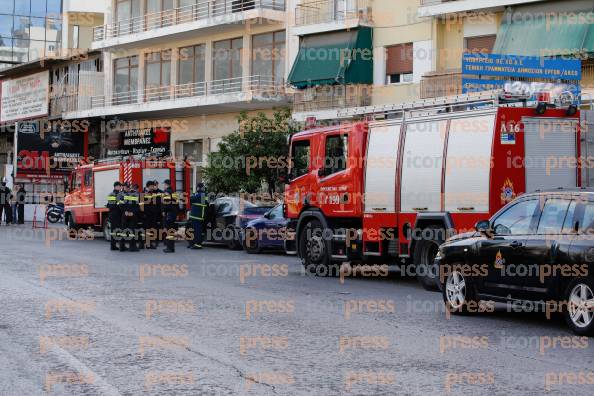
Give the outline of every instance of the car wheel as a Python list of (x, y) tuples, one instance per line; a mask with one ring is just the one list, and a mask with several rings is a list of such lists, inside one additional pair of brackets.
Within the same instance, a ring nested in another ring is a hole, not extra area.
[(312, 220), (304, 226), (299, 237), (299, 256), (306, 271), (317, 276), (331, 276), (332, 269), (330, 265), (330, 243), (324, 237), (324, 229), (319, 220)]
[[(244, 233), (244, 249), (247, 253), (252, 254), (257, 254), (261, 252), (258, 236), (257, 230), (253, 229), (246, 229)], [(257, 237), (253, 238), (254, 234)]]
[(434, 291), (438, 289), (439, 275), (439, 270), (435, 263), (435, 258), (439, 249), (439, 246), (444, 243), (445, 229), (435, 226), (429, 226), (423, 230), (431, 230), (432, 238), (426, 238), (423, 236), (416, 244), (414, 254), (414, 262), (418, 280), (425, 290)]
[(590, 336), (594, 335), (594, 280), (587, 278), (578, 278), (570, 282), (565, 292), (565, 300), (567, 304), (564, 314), (566, 321), (569, 326), (576, 334), (584, 336)]
[(469, 304), (473, 304), (477, 308), (478, 304), (472, 278), (465, 276), (459, 271), (457, 269), (453, 269), (444, 282), (442, 294), (446, 309), (449, 312), (457, 314), (465, 314), (470, 312), (468, 308)]
[(228, 226), (226, 235), (228, 235), (230, 239), (227, 239), (227, 247), (232, 250), (240, 250), (242, 249), (242, 245), (240, 241), (239, 234), (238, 230), (234, 227), (229, 227)]

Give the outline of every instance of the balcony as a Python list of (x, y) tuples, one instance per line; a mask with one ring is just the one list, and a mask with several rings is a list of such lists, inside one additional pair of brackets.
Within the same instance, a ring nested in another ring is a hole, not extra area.
[(200, 0), (198, 4), (176, 8), (119, 21), (94, 28), (92, 49), (98, 49), (126, 45), (148, 40), (155, 41), (164, 41), (169, 40), (171, 35), (175, 35), (179, 38), (194, 37), (197, 30), (212, 31), (220, 31), (221, 27), (237, 25), (246, 21), (261, 18), (265, 21), (283, 23), (285, 22), (285, 0)]
[(110, 96), (104, 95), (90, 97), (89, 105), (65, 114), (63, 118), (68, 119), (113, 115), (132, 116), (144, 114), (154, 116), (172, 117), (177, 116), (207, 114), (215, 112), (231, 112), (245, 110), (251, 110), (286, 105), (288, 101), (284, 91), (284, 84), (277, 84), (272, 77), (258, 76), (250, 76), (202, 82), (167, 86), (149, 87), (142, 90), (115, 93)]
[(318, 0), (314, 1), (307, 1), (296, 6), (295, 11), (295, 23), (294, 34), (301, 35), (354, 28), (360, 25), (370, 25), (372, 21), (372, 11), (371, 0)]
[(313, 113), (317, 112), (350, 107), (359, 107), (371, 105), (371, 86), (367, 85), (350, 85), (346, 86), (325, 86), (303, 90), (295, 93), (293, 97), (293, 109), (294, 113)]
[(454, 13), (477, 11), (502, 11), (505, 7), (510, 6), (538, 2), (543, 0), (422, 0), (418, 10), (419, 17), (438, 16)]
[(451, 70), (453, 71), (437, 72), (432, 72), (427, 74), (422, 77), (420, 87), (420, 98), (424, 99), (440, 97), (444, 96), (457, 95), (462, 93), (462, 74), (461, 70)]

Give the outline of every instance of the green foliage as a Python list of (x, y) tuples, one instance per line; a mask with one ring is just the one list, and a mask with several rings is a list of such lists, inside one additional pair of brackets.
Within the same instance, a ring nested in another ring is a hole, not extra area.
[(238, 130), (222, 139), (217, 152), (210, 155), (203, 174), (210, 192), (219, 193), (226, 193), (243, 192), (252, 193), (259, 192), (265, 182), (268, 186), (268, 192), (272, 194), (278, 191), (282, 184), (278, 182), (279, 175), (286, 171), (288, 159), (288, 139), (296, 130), (292, 122), (290, 109), (279, 109), (274, 111), (271, 119), (261, 112), (251, 117), (244, 112), (238, 117)]

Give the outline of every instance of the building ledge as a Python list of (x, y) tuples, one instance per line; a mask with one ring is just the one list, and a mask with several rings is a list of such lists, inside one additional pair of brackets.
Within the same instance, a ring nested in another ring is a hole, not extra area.
[(171, 10), (172, 14), (159, 13), (157, 22), (149, 16), (141, 17), (136, 20), (125, 21), (118, 24), (104, 25), (95, 28), (92, 49), (107, 49), (117, 47), (131, 47), (141, 42), (147, 42), (170, 41), (173, 37), (180, 39), (194, 37), (198, 34), (207, 34), (220, 31), (226, 28), (232, 29), (251, 20), (261, 20), (267, 23), (284, 23), (286, 19), (286, 12), (282, 9), (278, 9), (261, 6), (255, 6), (248, 10), (216, 14), (205, 14), (192, 12), (188, 15), (175, 12), (182, 9)]
[(522, 4), (540, 2), (544, 0), (453, 0), (421, 0), (421, 4), (418, 8), (417, 13), (419, 17), (426, 17), (448, 15), (446, 14), (474, 11), (481, 11), (503, 10), (504, 7)]

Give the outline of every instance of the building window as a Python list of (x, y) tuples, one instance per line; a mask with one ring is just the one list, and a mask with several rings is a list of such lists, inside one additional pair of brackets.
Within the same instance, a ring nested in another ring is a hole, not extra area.
[(115, 84), (114, 91), (114, 96), (113, 100), (114, 104), (126, 104), (136, 102), (138, 87), (138, 56), (132, 56), (130, 57), (122, 58), (114, 60), (114, 80)]
[(386, 84), (407, 83), (413, 81), (413, 43), (406, 43), (387, 47), (386, 76)]
[[(32, 61), (39, 58), (54, 54), (61, 46), (61, 22), (62, 0), (0, 0), (0, 69), (22, 62)], [(48, 51), (51, 47), (55, 48), (49, 54)]]
[(257, 76), (263, 79), (271, 78), (274, 83), (278, 85), (282, 85), (284, 80), (285, 39), (285, 31), (280, 31), (262, 34), (254, 35), (252, 39), (252, 75)]
[(116, 28), (115, 35), (128, 34), (140, 30), (140, 22), (136, 19), (140, 17), (140, 0), (116, 0), (116, 14), (115, 18), (116, 22)]
[(179, 51), (178, 74), (178, 96), (190, 96), (205, 95), (205, 44), (192, 46), (180, 48)]
[(146, 0), (145, 7), (145, 22), (148, 30), (167, 26), (172, 26), (175, 22), (175, 0)]
[(73, 31), (72, 48), (79, 48), (79, 41), (80, 29), (79, 25), (74, 25), (73, 27)]
[(186, 159), (194, 163), (201, 163), (203, 159), (203, 140), (192, 140), (190, 141), (185, 141), (177, 142), (177, 152), (178, 158)]
[(213, 76), (214, 80), (212, 84), (212, 88), (214, 93), (232, 92), (241, 91), (242, 62), (243, 40), (242, 38), (219, 41), (215, 42), (213, 46)]
[(490, 54), (494, 46), (496, 39), (496, 35), (486, 35), (484, 36), (469, 37), (465, 38), (465, 51), (472, 54)]
[(146, 54), (145, 61), (145, 96), (147, 101), (170, 99), (171, 69), (171, 50), (160, 51)]

